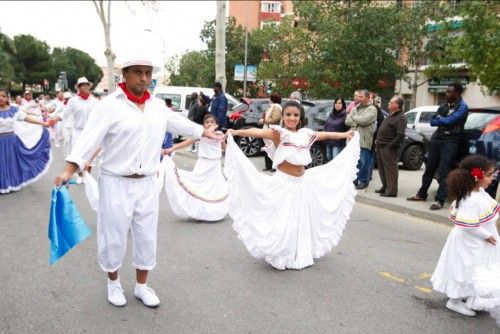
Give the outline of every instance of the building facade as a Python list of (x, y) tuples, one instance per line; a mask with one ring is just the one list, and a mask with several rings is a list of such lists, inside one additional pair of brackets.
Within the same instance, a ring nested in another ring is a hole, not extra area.
[(281, 18), (285, 15), (293, 15), (293, 2), (289, 0), (285, 1), (271, 1), (267, 0), (257, 1), (247, 0), (245, 1), (229, 1), (229, 16), (233, 16), (236, 20), (236, 24), (246, 27), (250, 30), (258, 29), (269, 23), (279, 24), (281, 22)]

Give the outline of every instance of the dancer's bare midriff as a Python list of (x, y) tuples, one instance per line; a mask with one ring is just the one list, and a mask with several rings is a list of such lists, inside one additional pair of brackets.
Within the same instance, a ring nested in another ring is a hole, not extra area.
[(305, 172), (305, 167), (301, 165), (295, 165), (288, 162), (284, 161), (278, 165), (278, 170), (289, 175), (291, 175), (297, 177), (303, 176)]

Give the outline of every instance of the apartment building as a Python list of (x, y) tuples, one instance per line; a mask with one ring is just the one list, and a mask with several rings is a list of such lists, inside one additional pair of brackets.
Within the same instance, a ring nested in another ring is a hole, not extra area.
[(250, 30), (258, 29), (270, 23), (279, 24), (283, 16), (293, 14), (293, 3), (291, 0), (283, 1), (274, 1), (264, 0), (260, 1), (250, 0), (245, 1), (229, 1), (229, 16), (233, 16), (236, 20), (236, 24), (246, 27)]

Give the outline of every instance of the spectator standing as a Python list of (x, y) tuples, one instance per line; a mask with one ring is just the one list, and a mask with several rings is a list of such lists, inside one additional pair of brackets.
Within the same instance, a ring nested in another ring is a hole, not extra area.
[[(269, 98), (270, 100), (270, 104), (266, 111), (264, 112), (263, 117), (259, 120), (259, 124), (263, 124), (263, 129), (267, 129), (271, 125), (276, 125), (280, 123), (281, 119), (282, 112), (281, 103), (282, 99), (280, 94), (276, 93), (272, 93)], [(273, 172), (277, 170), (272, 168), (273, 161), (269, 158), (267, 154), (264, 155), (265, 163), (265, 167), (262, 171), (271, 171)]]
[(359, 90), (356, 90), (354, 93), (354, 98), (352, 102), (346, 107), (346, 112), (349, 113), (357, 107), (359, 103)]
[[(333, 132), (345, 132), (349, 130), (349, 127), (345, 124), (345, 120), (347, 115), (346, 110), (346, 104), (344, 100), (340, 98), (336, 98), (332, 111), (327, 119), (324, 127), (324, 131)], [(328, 161), (332, 160), (335, 156), (339, 154), (346, 145), (346, 139), (338, 139), (336, 140), (326, 140), (326, 156)]]
[[(371, 102), (375, 107), (377, 110), (377, 114), (376, 125), (374, 134), (373, 138), (373, 142), (371, 150), (372, 152), (372, 156), (375, 157), (376, 155), (376, 146), (375, 144), (377, 137), (378, 130), (384, 120), (385, 116), (387, 113), (381, 108), (382, 102), (380, 96), (376, 95), (375, 93), (371, 93)], [(375, 162), (375, 158), (372, 158), (372, 162), (370, 166), (369, 175), (368, 179), (371, 181)]]
[(375, 192), (385, 197), (397, 197), (398, 185), (398, 151), (401, 144), (404, 139), (407, 122), (402, 109), (403, 109), (404, 100), (398, 96), (394, 96), (389, 102), (388, 107), (389, 111), (389, 115), (382, 123), (378, 132), (376, 143), (377, 161), (380, 178), (383, 186)]
[(364, 189), (368, 187), (369, 181), (369, 174), (373, 157), (372, 151), (373, 137), (375, 129), (375, 125), (377, 116), (377, 110), (373, 105), (369, 103), (370, 95), (367, 90), (361, 90), (358, 95), (360, 104), (348, 114), (344, 123), (360, 133), (360, 148), (361, 146), (360, 157), (358, 163), (358, 173), (355, 181), (356, 189)]
[[(195, 115), (197, 108), (198, 110), (198, 94), (195, 92), (194, 91), (191, 95), (191, 101), (188, 113), (188, 119), (192, 121), (194, 121), (194, 113)], [(193, 142), (192, 147), (191, 145), (190, 151), (195, 151), (196, 146), (196, 142)]]
[(447, 195), (447, 188), (446, 179), (449, 172), (456, 162), (458, 150), (461, 138), (461, 134), (468, 116), (468, 107), (462, 98), (463, 88), (461, 84), (453, 84), (448, 86), (447, 91), (447, 102), (441, 105), (431, 119), (431, 126), (437, 126), (437, 130), (433, 134), (431, 138), (428, 158), (424, 174), (423, 173), (421, 187), (415, 195), (407, 198), (410, 201), (426, 201), (428, 194), (428, 190), (432, 182), (433, 178), (436, 178), (439, 184), (435, 200), (430, 206), (430, 210), (438, 210), (442, 208)]
[(225, 130), (227, 127), (227, 99), (222, 89), (222, 84), (219, 82), (215, 82), (213, 87), (215, 95), (211, 99), (202, 93), (200, 93), (202, 98), (204, 98), (207, 103), (210, 107), (210, 113), (214, 114), (217, 118), (219, 126), (219, 130)]

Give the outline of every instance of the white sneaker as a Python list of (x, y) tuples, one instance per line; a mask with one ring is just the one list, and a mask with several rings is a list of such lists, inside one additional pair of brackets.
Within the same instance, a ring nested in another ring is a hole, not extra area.
[(149, 307), (156, 307), (160, 304), (160, 300), (159, 299), (152, 288), (146, 286), (146, 287), (141, 289), (136, 286), (134, 290), (134, 294), (136, 298), (140, 299), (143, 303), (145, 305)]
[(466, 316), (475, 316), (476, 314), (475, 312), (467, 307), (465, 303), (460, 300), (459, 301), (455, 301), (451, 299), (447, 302), (446, 307), (449, 309), (456, 312)]
[(108, 284), (108, 300), (111, 304), (115, 306), (120, 307), (124, 306), (126, 303), (126, 299), (123, 292), (124, 292), (120, 284)]

